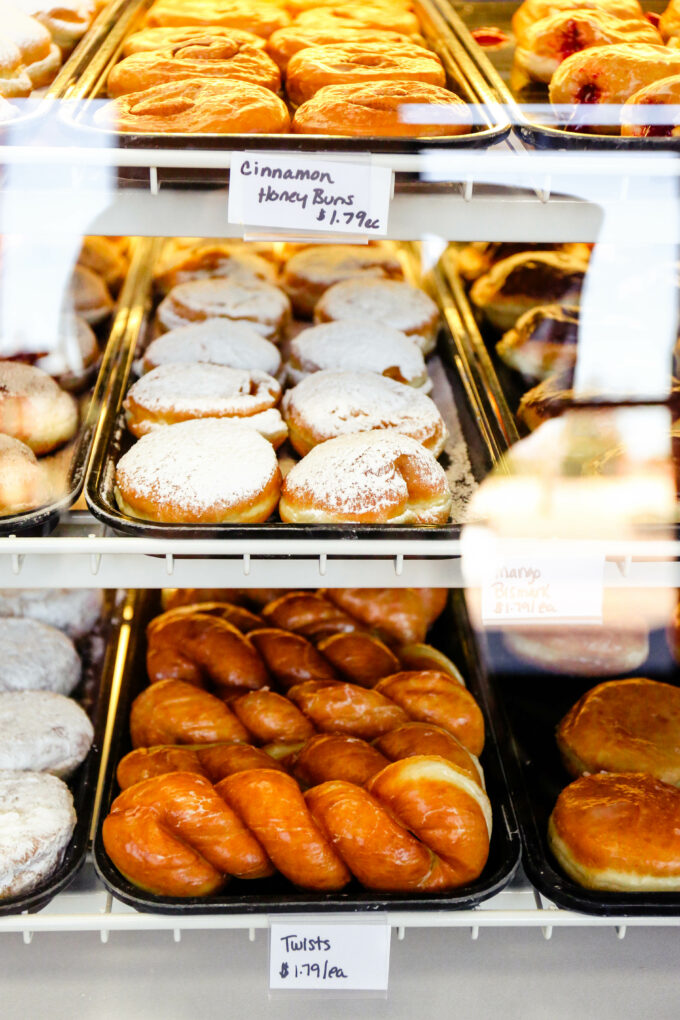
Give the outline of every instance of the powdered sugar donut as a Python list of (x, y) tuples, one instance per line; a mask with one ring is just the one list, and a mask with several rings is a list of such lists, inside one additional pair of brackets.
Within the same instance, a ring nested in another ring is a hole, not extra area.
[(326, 291), (317, 303), (315, 311), (315, 321), (322, 322), (353, 319), (371, 323), (380, 322), (400, 330), (413, 338), (424, 353), (428, 353), (434, 348), (439, 324), (439, 314), (436, 304), (421, 290), (407, 283), (391, 280), (377, 280), (360, 278), (348, 280), (335, 284)]
[(101, 278), (89, 269), (77, 264), (74, 268), (68, 293), (69, 308), (84, 319), (90, 324), (95, 324), (104, 320), (113, 311), (113, 301), (106, 285)]
[(279, 509), (281, 519), (288, 522), (309, 523), (360, 522), (362, 523), (443, 524), (449, 519), (452, 500), (444, 471), (430, 452), (415, 440), (392, 430), (381, 430), (338, 437), (317, 446), (291, 469), (284, 482)]
[(157, 320), (164, 330), (169, 330), (192, 323), (216, 318), (249, 323), (260, 335), (275, 342), (281, 339), (284, 327), (290, 320), (290, 302), (284, 293), (276, 287), (260, 281), (240, 281), (228, 279), (208, 279), (188, 282), (174, 287), (158, 307)]
[(282, 285), (292, 300), (293, 306), (298, 315), (311, 318), (318, 300), (329, 287), (343, 280), (356, 278), (389, 279), (401, 280), (403, 276), (402, 264), (396, 254), (383, 246), (372, 247), (356, 245), (335, 245), (331, 246), (312, 246), (293, 255), (287, 262), (282, 275)]
[(91, 632), (101, 615), (103, 604), (103, 592), (98, 589), (0, 589), (0, 617), (19, 617), (30, 618), (57, 628), (74, 641)]
[(163, 364), (146, 374), (131, 387), (124, 402), (127, 426), (137, 438), (162, 427), (197, 418), (247, 418), (274, 407), (281, 395), (281, 387), (277, 380), (262, 372), (199, 363), (189, 364)]
[(51, 497), (51, 489), (49, 481), (33, 452), (27, 445), (12, 437), (0, 434), (0, 516), (32, 510), (48, 503)]
[(59, 867), (77, 822), (71, 792), (61, 779), (45, 773), (4, 770), (0, 772), (0, 899), (30, 892)]
[[(177, 285), (195, 280), (204, 279), (226, 278), (243, 282), (260, 281), (272, 284), (276, 283), (276, 270), (271, 261), (249, 251), (240, 249), (233, 245), (212, 243), (200, 245), (190, 249), (178, 249), (174, 246), (166, 246), (154, 275), (154, 284), (161, 293), (166, 294)], [(205, 34), (202, 41), (205, 43)]]
[(306, 329), (292, 340), (290, 346), (290, 357), (287, 367), (288, 378), (294, 383), (298, 383), (309, 374), (325, 370), (344, 370), (376, 373), (428, 392), (431, 388), (423, 355), (415, 340), (397, 329), (379, 322), (365, 322), (351, 320), (331, 322)]
[(35, 366), (53, 377), (63, 389), (78, 391), (84, 387), (90, 376), (90, 369), (98, 361), (100, 353), (97, 339), (92, 329), (84, 319), (78, 316), (73, 315), (65, 317), (61, 324), (57, 347), (35, 360)]
[(258, 370), (276, 377), (281, 365), (281, 358), (278, 350), (272, 343), (265, 339), (251, 326), (244, 322), (232, 322), (216, 319), (211, 319), (197, 324), (179, 327), (155, 339), (145, 350), (141, 366), (144, 373), (164, 364), (200, 362), (248, 370)]
[(78, 426), (77, 406), (73, 398), (61, 389), (51, 377), (35, 367), (18, 362), (2, 361), (0, 365), (0, 432), (10, 436), (26, 444), (37, 454), (49, 453), (72, 438)]
[(36, 620), (19, 618), (0, 618), (0, 692), (26, 690), (48, 690), (67, 695), (71, 693), (79, 682), (81, 673), (81, 662), (71, 640), (59, 630)]
[(436, 456), (442, 452), (448, 433), (440, 413), (433, 401), (426, 395), (405, 384), (371, 373), (349, 372), (319, 372), (309, 376), (285, 394), (282, 406), (293, 447), (303, 456), (318, 444), (338, 436), (381, 429), (391, 429), (415, 439)]
[(62, 777), (70, 775), (86, 757), (94, 736), (93, 726), (84, 710), (72, 699), (56, 693), (44, 691), (17, 691), (0, 693), (0, 769), (46, 772)]
[(266, 520), (276, 507), (280, 492), (281, 473), (272, 445), (251, 428), (233, 420), (197, 419), (159, 429), (143, 437), (119, 461), (116, 470), (115, 494), (118, 504), (126, 514), (143, 519), (169, 523), (201, 523), (254, 522)]

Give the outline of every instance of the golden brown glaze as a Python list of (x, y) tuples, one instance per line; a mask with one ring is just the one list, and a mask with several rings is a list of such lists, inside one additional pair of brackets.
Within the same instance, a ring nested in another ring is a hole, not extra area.
[[(648, 137), (677, 137), (680, 133), (680, 117), (677, 112), (680, 105), (680, 73), (654, 82), (636, 92), (624, 103), (621, 114), (622, 123), (621, 136)], [(651, 106), (649, 112), (644, 109)], [(656, 108), (665, 106), (665, 110)]]
[(382, 43), (393, 44), (407, 41), (425, 46), (424, 41), (417, 36), (407, 36), (394, 31), (387, 31), (352, 25), (347, 27), (333, 23), (304, 25), (296, 21), (292, 25), (274, 32), (267, 41), (266, 47), (267, 51), (283, 73), (286, 71), (290, 59), (300, 50), (313, 46), (322, 46), (334, 44)]
[(316, 649), (310, 642), (300, 635), (278, 628), (267, 628), (251, 632), (248, 639), (265, 662), (269, 671), (276, 682), (284, 691), (297, 684), (308, 680), (331, 681), (337, 679), (337, 675), (330, 664)]
[(355, 0), (303, 11), (295, 18), (293, 24), (306, 27), (331, 28), (350, 26), (393, 31), (406, 36), (418, 35), (420, 28), (418, 20), (414, 13), (402, 7), (377, 3), (360, 3)]
[(301, 635), (311, 641), (315, 642), (334, 634), (356, 630), (358, 625), (351, 617), (318, 592), (308, 591), (291, 591), (268, 603), (262, 611), (262, 616), (269, 624)]
[(263, 744), (275, 741), (283, 741), (287, 742), (305, 740), (314, 734), (315, 730), (313, 725), (297, 707), (286, 697), (266, 689), (253, 692), (238, 698), (231, 703), (234, 713), (256, 741)]
[(289, 24), (290, 20), (282, 5), (264, 0), (156, 0), (147, 13), (146, 20), (146, 27), (199, 26), (223, 26), (248, 31), (266, 39), (274, 31)]
[(198, 40), (211, 39), (225, 39), (262, 48), (265, 48), (265, 40), (253, 33), (225, 26), (168, 26), (143, 29), (134, 33), (126, 38), (121, 52), (123, 57), (140, 52), (154, 52), (180, 45), (190, 45)]
[(427, 722), (442, 727), (455, 736), (475, 755), (479, 755), (484, 747), (484, 720), (480, 709), (472, 695), (462, 686), (446, 674), (435, 671), (404, 671), (379, 681), (375, 689), (403, 709), (415, 721)]
[(419, 722), (410, 722), (385, 734), (374, 742), (374, 747), (388, 759), (394, 761), (417, 755), (436, 755), (452, 763), (483, 788), (484, 784), (480, 766), (475, 756), (452, 734), (441, 727)]
[(351, 616), (358, 620), (367, 627), (375, 629), (379, 636), (388, 643), (405, 644), (424, 641), (428, 628), (444, 607), (446, 595), (442, 598), (441, 589), (418, 589), (339, 588), (324, 590), (325, 596)]
[(292, 774), (303, 786), (311, 787), (327, 781), (341, 779), (363, 787), (369, 779), (389, 763), (389, 759), (365, 741), (358, 738), (337, 734), (318, 734), (307, 741), (303, 747), (295, 757), (291, 767)]
[(399, 660), (385, 644), (374, 636), (358, 632), (335, 634), (319, 642), (318, 649), (344, 679), (364, 687), (373, 687), (378, 680), (398, 670), (400, 666)]
[(428, 644), (420, 643), (416, 643), (398, 647), (398, 657), (402, 670), (414, 671), (433, 670), (447, 674), (458, 683), (465, 685), (461, 672), (450, 659), (439, 650)]
[(177, 620), (188, 617), (193, 617), (197, 614), (213, 616), (225, 621), (235, 628), (242, 634), (248, 634), (251, 630), (260, 629), (263, 625), (263, 618), (239, 605), (221, 601), (213, 602), (196, 602), (178, 606), (154, 618), (147, 628), (147, 636), (154, 629), (162, 627), (167, 620)]
[(644, 15), (638, 0), (524, 0), (513, 14), (512, 19), (512, 28), (517, 41), (522, 42), (527, 29), (538, 21), (559, 12), (563, 12), (578, 9), (592, 9), (605, 12), (620, 19), (643, 19)]
[(284, 766), (265, 751), (248, 744), (223, 744), (187, 746), (166, 745), (138, 748), (128, 753), (120, 762), (117, 769), (117, 778), (119, 786), (124, 789), (152, 777), (179, 772), (191, 772), (204, 777), (215, 783), (236, 772), (256, 768), (271, 768), (285, 772)]
[(248, 732), (230, 709), (218, 698), (199, 688), (180, 680), (168, 679), (153, 684), (142, 692), (133, 702), (130, 717), (130, 730), (133, 747), (150, 746), (161, 744), (188, 744), (248, 741)]
[(349, 683), (329, 683), (309, 681), (290, 688), (288, 696), (312, 722), (317, 729), (323, 732), (345, 734), (371, 740), (408, 721), (408, 716), (399, 706), (375, 690), (368, 690)]

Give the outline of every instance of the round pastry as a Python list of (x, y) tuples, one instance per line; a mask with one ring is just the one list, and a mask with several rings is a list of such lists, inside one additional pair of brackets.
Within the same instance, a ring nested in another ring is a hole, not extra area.
[(98, 0), (46, 0), (12, 0), (13, 4), (20, 7), (26, 14), (33, 16), (48, 29), (54, 42), (63, 50), (71, 50), (90, 27), (99, 8)]
[(324, 596), (351, 616), (390, 644), (399, 646), (400, 657), (403, 647), (425, 640), (428, 629), (445, 608), (447, 593), (445, 589), (424, 589), (406, 588), (392, 589), (370, 588), (335, 588), (323, 590)]
[(548, 838), (550, 848), (563, 869), (577, 883), (588, 888), (623, 892), (680, 891), (680, 790), (641, 773), (600, 773), (579, 778), (562, 791), (550, 816)]
[(84, 760), (90, 748), (94, 735), (93, 727), (87, 715), (75, 701), (60, 694), (46, 691), (16, 691), (0, 693), (0, 770), (11, 769), (21, 771), (47, 772), (63, 778), (69, 776)]
[(476, 755), (469, 751), (459, 739), (441, 727), (421, 722), (410, 722), (383, 735), (373, 742), (373, 746), (390, 760), (399, 760), (421, 754), (436, 755), (454, 764), (483, 789), (485, 785), (483, 770)]
[(363, 4), (350, 0), (350, 2), (303, 11), (295, 18), (295, 25), (331, 29), (337, 27), (362, 27), (392, 31), (401, 35), (410, 36), (418, 35), (420, 28), (418, 20), (413, 12), (395, 5), (381, 4), (374, 2)]
[(583, 243), (539, 243), (473, 242), (464, 246), (455, 252), (456, 267), (460, 276), (467, 281), (472, 282), (487, 272), (497, 263), (513, 255), (535, 251), (558, 251), (588, 259), (590, 255), (590, 245)]
[(117, 293), (125, 278), (128, 268), (128, 258), (120, 246), (115, 240), (100, 236), (90, 236), (85, 238), (78, 258), (78, 263), (100, 276), (111, 290)]
[(273, 376), (277, 374), (281, 366), (281, 357), (275, 345), (265, 339), (251, 326), (243, 322), (233, 322), (217, 319), (211, 319), (195, 324), (176, 328), (154, 340), (144, 351), (141, 366), (145, 373), (162, 365), (199, 362), (207, 364), (228, 366), (235, 369), (254, 370)]
[(621, 136), (646, 137), (677, 137), (680, 133), (680, 73), (659, 80), (633, 93), (623, 106), (621, 112)]
[(439, 327), (439, 311), (432, 299), (423, 291), (404, 282), (385, 280), (351, 279), (334, 285), (326, 291), (317, 304), (314, 318), (318, 322), (353, 319), (383, 323), (400, 330), (413, 339), (424, 353), (428, 353), (434, 348)]
[(572, 776), (600, 772), (643, 772), (672, 785), (680, 786), (680, 688), (645, 678), (632, 678), (603, 683), (588, 691), (570, 710), (557, 726), (556, 739), (565, 766)]
[(265, 47), (265, 39), (250, 32), (225, 26), (196, 26), (181, 26), (146, 28), (129, 35), (125, 40), (121, 52), (123, 57), (140, 52), (152, 52), (165, 50), (170, 47), (189, 45), (206, 38), (228, 40), (261, 48)]
[[(318, 11), (327, 8), (335, 8), (337, 4), (337, 0), (286, 0), (286, 6), (294, 18), (307, 11)], [(384, 7), (389, 10), (396, 10), (411, 11), (413, 6), (410, 0), (369, 0), (372, 5), (378, 7)]]
[(343, 280), (355, 278), (403, 279), (403, 271), (401, 263), (397, 256), (387, 248), (345, 245), (311, 246), (293, 255), (286, 263), (282, 276), (281, 283), (291, 299), (294, 310), (301, 317), (312, 318), (317, 301), (329, 287)]
[(452, 734), (475, 756), (481, 755), (485, 741), (485, 727), (483, 715), (475, 699), (463, 685), (446, 674), (435, 670), (403, 671), (380, 680), (374, 689), (402, 708), (412, 720), (440, 726)]
[(90, 378), (92, 368), (99, 361), (100, 351), (96, 335), (84, 319), (76, 315), (64, 317), (60, 324), (60, 333), (56, 348), (38, 357), (34, 363), (37, 368), (54, 377), (62, 388), (73, 391), (77, 391), (83, 388)]
[(155, 368), (136, 382), (129, 390), (124, 402), (127, 426), (137, 438), (162, 427), (197, 418), (247, 418), (274, 407), (281, 395), (281, 385), (272, 377), (262, 372), (237, 369), (219, 365), (170, 363)]
[(97, 324), (107, 317), (113, 310), (113, 301), (106, 285), (102, 279), (92, 271), (81, 265), (75, 265), (67, 294), (66, 311), (73, 311), (84, 319), (90, 324)]
[(302, 457), (319, 444), (339, 436), (381, 429), (389, 429), (417, 440), (437, 458), (442, 452), (448, 433), (440, 413), (433, 401), (426, 395), (405, 384), (371, 373), (329, 371), (314, 373), (285, 394), (282, 405), (283, 416), (288, 425), (290, 442)]
[(51, 497), (51, 487), (48, 479), (32, 450), (25, 443), (6, 435), (0, 434), (0, 516), (19, 513), (35, 509), (48, 503)]
[(282, 5), (264, 0), (191, 0), (155, 0), (147, 14), (145, 22), (147, 27), (165, 27), (197, 25), (211, 27), (223, 26), (248, 31), (266, 39), (274, 31), (283, 27), (290, 23), (290, 19)]
[(1, 618), (0, 623), (0, 692), (10, 691), (41, 690), (69, 695), (79, 683), (81, 675), (81, 662), (72, 642), (65, 634), (53, 627), (30, 618)]
[(566, 370), (573, 371), (576, 363), (579, 326), (579, 308), (553, 304), (536, 306), (522, 315), (496, 346), (497, 355), (508, 365), (528, 378), (544, 380), (553, 374)]
[(570, 305), (578, 305), (583, 281), (588, 265), (587, 259), (558, 252), (524, 252), (497, 262), (490, 271), (477, 279), (470, 290), (470, 299), (494, 327), (504, 332), (512, 328), (519, 317), (536, 305), (557, 302)]
[(533, 629), (525, 628), (508, 630), (503, 633), (504, 644), (515, 656), (539, 669), (552, 673), (589, 677), (610, 676), (627, 673), (640, 667), (650, 653), (647, 631), (630, 629), (623, 630), (608, 626), (595, 626), (579, 627), (571, 625), (563, 628), (542, 627)]
[(107, 81), (108, 96), (114, 98), (187, 78), (221, 78), (251, 82), (277, 92), (281, 86), (280, 73), (277, 66), (261, 47), (240, 40), (205, 37), (186, 43), (179, 43), (160, 51), (141, 51), (126, 57), (112, 68)]
[(342, 44), (368, 44), (377, 43), (391, 45), (407, 41), (425, 48), (424, 40), (419, 36), (407, 36), (394, 31), (388, 31), (360, 26), (345, 26), (334, 23), (330, 24), (326, 23), (304, 25), (297, 22), (272, 34), (266, 44), (267, 51), (284, 74), (289, 62), (297, 52), (308, 47)]
[(73, 640), (77, 640), (90, 633), (100, 618), (103, 605), (102, 591), (98, 589), (42, 589), (19, 588), (15, 589), (0, 589), (0, 617), (15, 617), (30, 618), (57, 628)]
[(568, 370), (548, 377), (523, 395), (518, 406), (517, 417), (529, 430), (533, 431), (551, 418), (559, 416), (562, 412), (573, 404), (573, 370)]
[(665, 43), (671, 44), (675, 38), (680, 35), (680, 3), (676, 0), (670, 0), (659, 20), (659, 30)]
[(399, 330), (380, 322), (362, 322), (358, 320), (344, 320), (328, 323), (304, 330), (290, 342), (287, 376), (294, 384), (319, 371), (340, 370), (375, 373), (416, 388), (423, 392), (429, 392), (431, 386), (422, 352), (415, 341)]
[(239, 281), (227, 279), (207, 279), (181, 284), (171, 290), (158, 307), (157, 320), (165, 331), (194, 322), (210, 319), (223, 319), (233, 322), (245, 322), (267, 339), (275, 341), (280, 339), (286, 326), (290, 320), (290, 304), (285, 294), (274, 286), (258, 281)]
[(0, 900), (31, 892), (59, 867), (74, 830), (76, 819), (72, 796), (67, 786), (57, 777), (42, 773), (8, 771), (0, 771)]
[(78, 426), (78, 409), (73, 397), (63, 391), (51, 377), (37, 368), (17, 362), (0, 362), (0, 432), (19, 440), (27, 445), (37, 454), (48, 453), (70, 440), (74, 435)]
[[(360, 686), (372, 688), (379, 679), (400, 669), (400, 661), (388, 647), (375, 636), (354, 631), (335, 633), (319, 641), (317, 648), (344, 679)], [(339, 776), (332, 778), (344, 778)]]
[(4, 41), (11, 42), (19, 49), (23, 65), (33, 88), (37, 88), (49, 85), (57, 74), (62, 62), (61, 51), (53, 40), (49, 30), (38, 20), (29, 16), (13, 5), (5, 4), (0, 13), (0, 36)]
[(645, 17), (638, 0), (524, 0), (513, 14), (512, 19), (512, 29), (518, 43), (522, 43), (526, 32), (530, 26), (538, 21), (558, 12), (570, 11), (576, 9), (593, 9), (604, 12), (622, 20), (641, 20)]
[(291, 469), (284, 482), (279, 510), (282, 521), (302, 523), (337, 523), (344, 522), (430, 525), (447, 523), (452, 500), (445, 473), (431, 453), (415, 440), (392, 430), (380, 430), (335, 438), (319, 445)]
[[(292, 124), (292, 132), (307, 134), (342, 135), (353, 137), (416, 137), (461, 135), (471, 132), (472, 116), (467, 104), (455, 94), (441, 87), (418, 81), (374, 81), (366, 84), (333, 85), (320, 89), (313, 98), (301, 105), (295, 113)], [(417, 116), (411, 120), (404, 118), (404, 108), (413, 108)], [(433, 107), (432, 123), (427, 122), (428, 106)]]
[(434, 52), (405, 42), (396, 44), (366, 43), (308, 47), (294, 55), (289, 62), (286, 75), (286, 86), (288, 97), (293, 104), (299, 105), (312, 97), (322, 88), (326, 86), (349, 84), (361, 85), (372, 81), (418, 81), (441, 87), (446, 86), (446, 75), (440, 60)]
[(290, 118), (284, 102), (270, 90), (249, 82), (215, 78), (193, 78), (156, 86), (139, 93), (133, 93), (100, 106), (94, 115), (94, 122), (100, 127), (125, 133), (196, 133), (229, 134), (287, 133), (290, 125)]
[(18, 98), (28, 96), (32, 89), (32, 83), (24, 66), (19, 48), (9, 39), (2, 38), (0, 42), (0, 95), (4, 98)]
[(216, 419), (200, 419), (169, 426), (143, 437), (119, 461), (116, 468), (115, 485), (116, 500), (123, 512), (134, 517), (166, 523), (238, 523), (266, 521), (275, 508), (279, 498), (281, 474), (272, 445), (251, 428), (236, 422)]
[(248, 732), (223, 700), (192, 684), (180, 680), (168, 679), (152, 684), (134, 699), (130, 712), (130, 735), (133, 748), (163, 744), (192, 744), (248, 741)]
[(227, 278), (243, 282), (260, 281), (276, 285), (277, 275), (275, 267), (271, 261), (257, 254), (243, 250), (234, 244), (202, 244), (188, 249), (179, 249), (169, 244), (164, 251), (154, 272), (154, 285), (162, 294), (166, 294), (176, 285), (200, 279)]

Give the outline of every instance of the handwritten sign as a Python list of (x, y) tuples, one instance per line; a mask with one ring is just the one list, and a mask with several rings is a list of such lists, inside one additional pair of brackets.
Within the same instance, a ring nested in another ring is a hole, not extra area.
[(373, 919), (361, 921), (316, 922), (313, 918), (272, 921), (270, 927), (270, 990), (332, 989), (341, 990), (386, 991), (388, 986), (390, 947), (390, 928), (387, 923)]
[(262, 227), (299, 233), (303, 231), (350, 234), (373, 237), (384, 236), (387, 232), (389, 208), (392, 191), (392, 171), (388, 168), (375, 166), (370, 162), (348, 162), (320, 159), (314, 154), (273, 154), (258, 152), (233, 153), (230, 170), (228, 217), (230, 223), (253, 227)]
[(604, 556), (577, 555), (568, 557), (543, 555), (535, 556), (529, 554), (501, 556), (487, 566), (482, 586), (481, 607), (483, 624), (501, 625), (523, 624), (588, 623), (597, 624), (602, 622), (603, 596)]

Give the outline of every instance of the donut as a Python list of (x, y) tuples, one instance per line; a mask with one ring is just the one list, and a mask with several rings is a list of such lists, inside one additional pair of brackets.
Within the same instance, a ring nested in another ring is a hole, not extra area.
[(109, 288), (117, 293), (125, 278), (128, 268), (128, 259), (125, 253), (115, 241), (109, 238), (100, 236), (89, 236), (84, 239), (78, 259), (78, 263), (101, 277)]
[(302, 523), (388, 523), (426, 525), (447, 523), (452, 501), (445, 473), (431, 453), (415, 440), (392, 430), (380, 430), (337, 437), (317, 446), (291, 469), (284, 482), (279, 510), (282, 521)]
[(333, 44), (365, 44), (378, 43), (390, 45), (402, 43), (407, 41), (425, 48), (424, 40), (418, 36), (409, 36), (393, 31), (386, 31), (378, 28), (372, 29), (364, 26), (331, 24), (326, 23), (305, 25), (296, 20), (292, 25), (274, 32), (267, 41), (266, 50), (284, 74), (290, 60), (299, 51), (311, 46), (323, 46)]
[(284, 328), (290, 320), (290, 303), (285, 294), (276, 287), (260, 281), (241, 281), (217, 278), (191, 281), (174, 287), (159, 305), (157, 313), (158, 322), (164, 331), (195, 322), (219, 318), (234, 322), (246, 322), (262, 336), (275, 342), (281, 339)]
[(6, 435), (0, 434), (0, 517), (30, 511), (48, 503), (52, 497), (52, 490), (48, 478), (33, 452), (25, 443)]
[(22, 98), (30, 95), (32, 84), (24, 66), (19, 48), (10, 39), (4, 38), (0, 40), (0, 96), (6, 99)]
[(566, 627), (519, 628), (505, 631), (503, 635), (504, 644), (518, 658), (546, 672), (588, 677), (611, 676), (629, 672), (640, 667), (650, 653), (647, 630), (630, 628), (626, 629), (609, 626), (592, 626), (580, 627), (571, 625)]
[(71, 774), (84, 760), (90, 748), (94, 735), (93, 727), (87, 715), (75, 701), (60, 694), (47, 691), (15, 691), (0, 693), (0, 770), (47, 772), (63, 778)]
[(434, 348), (439, 325), (439, 311), (432, 299), (421, 290), (404, 282), (388, 280), (350, 279), (333, 285), (325, 292), (316, 305), (315, 318), (317, 323), (351, 319), (383, 323), (397, 329), (412, 337), (424, 353), (428, 353)]
[(81, 662), (72, 642), (68, 637), (56, 628), (29, 618), (1, 618), (0, 623), (0, 691), (44, 690), (69, 695), (81, 680)]
[(271, 261), (257, 254), (242, 250), (233, 244), (205, 244), (187, 249), (167, 245), (154, 272), (154, 286), (163, 294), (167, 294), (171, 289), (179, 284), (201, 279), (226, 278), (244, 282), (259, 281), (275, 285), (277, 278), (276, 270)]
[(89, 380), (92, 368), (99, 361), (100, 353), (98, 341), (92, 329), (84, 319), (76, 315), (65, 317), (60, 324), (60, 333), (56, 348), (38, 357), (34, 363), (36, 367), (55, 378), (61, 387), (70, 391), (77, 391), (83, 388)]
[(4, 4), (0, 13), (0, 36), (4, 41), (11, 42), (19, 49), (22, 63), (34, 89), (49, 85), (57, 74), (62, 62), (60, 49), (53, 40), (49, 30), (35, 18), (29, 16), (14, 5)]
[(144, 436), (117, 463), (115, 479), (115, 496), (121, 511), (133, 517), (165, 523), (238, 523), (266, 521), (275, 508), (279, 497), (281, 476), (276, 456), (271, 444), (251, 428), (236, 422), (216, 419), (200, 419), (169, 426)]
[(320, 443), (336, 437), (386, 428), (415, 439), (436, 457), (442, 453), (448, 433), (440, 413), (433, 401), (426, 395), (405, 384), (372, 373), (323, 371), (309, 376), (285, 394), (282, 405), (283, 414), (289, 429), (290, 440), (297, 452), (303, 456)]
[(573, 370), (565, 370), (558, 373), (550, 375), (540, 383), (523, 394), (517, 409), (517, 417), (529, 430), (533, 431), (551, 418), (559, 416), (563, 411), (573, 404)]
[(529, 378), (544, 380), (554, 373), (575, 368), (579, 327), (579, 308), (552, 304), (537, 306), (524, 313), (496, 345), (497, 354), (507, 365)]
[(668, 45), (672, 45), (674, 40), (680, 35), (680, 5), (677, 0), (670, 0), (659, 20), (659, 30), (663, 39)]
[(633, 93), (624, 103), (621, 113), (621, 135), (628, 137), (677, 137), (680, 133), (680, 118), (678, 111), (680, 100), (680, 74), (662, 78)]
[(274, 31), (290, 23), (290, 18), (281, 4), (267, 0), (155, 0), (146, 16), (145, 23), (147, 27), (186, 26), (195, 25), (215, 27), (220, 26), (235, 28), (251, 32), (265, 39)]
[[(293, 16), (298, 16), (303, 12), (312, 10), (316, 12), (322, 10), (327, 7), (333, 9), (337, 6), (337, 0), (286, 0), (286, 6)], [(370, 0), (370, 3), (388, 10), (399, 10), (408, 11), (412, 10), (413, 4), (408, 0)]]
[(48, 29), (54, 42), (63, 50), (71, 50), (90, 27), (99, 7), (99, 0), (46, 0), (13, 0), (14, 4), (19, 6), (28, 14), (32, 15)]
[(0, 617), (17, 617), (30, 618), (49, 625), (60, 630), (73, 640), (77, 640), (90, 633), (100, 618), (103, 607), (103, 595), (100, 589), (42, 589), (18, 588), (16, 589), (0, 589)]
[(82, 265), (75, 265), (66, 297), (67, 305), (67, 310), (71, 310), (92, 325), (96, 324), (104, 320), (113, 311), (113, 301), (104, 280), (89, 269)]
[(48, 454), (74, 437), (78, 424), (78, 413), (77, 406), (72, 396), (60, 389), (59, 385), (47, 374), (32, 366), (16, 362), (0, 361), (0, 432), (24, 443), (36, 454)]
[(382, 323), (372, 323), (355, 320), (343, 320), (319, 325), (305, 330), (292, 339), (289, 348), (289, 360), (286, 367), (288, 379), (294, 383), (300, 382), (310, 374), (326, 370), (372, 372), (411, 386), (427, 394), (431, 386), (422, 352), (414, 340), (399, 330)]
[(406, 36), (418, 35), (420, 28), (418, 20), (414, 13), (405, 7), (389, 4), (382, 4), (373, 0), (369, 3), (362, 4), (352, 0), (348, 2), (301, 11), (294, 20), (294, 25), (331, 29), (339, 27), (361, 27), (393, 31)]
[(62, 779), (44, 773), (3, 770), (0, 774), (0, 900), (31, 892), (59, 867), (74, 831), (76, 819), (72, 795)]
[(638, 0), (524, 0), (515, 11), (512, 17), (512, 29), (518, 44), (523, 42), (524, 36), (529, 27), (538, 21), (559, 12), (569, 11), (577, 9), (588, 9), (602, 11), (622, 20), (642, 20), (644, 15)]
[(281, 395), (281, 385), (272, 377), (263, 372), (232, 368), (222, 365), (168, 363), (153, 369), (131, 386), (124, 401), (127, 427), (138, 438), (158, 428), (197, 418), (247, 418), (274, 407)]
[(139, 52), (158, 51), (178, 45), (189, 45), (196, 41), (208, 38), (232, 40), (261, 48), (265, 47), (265, 39), (250, 32), (226, 26), (196, 26), (179, 26), (148, 28), (142, 29), (130, 35), (125, 39), (121, 52), (123, 57)]
[(225, 320), (211, 319), (193, 325), (178, 327), (153, 340), (145, 350), (141, 363), (142, 372), (148, 372), (162, 365), (197, 362), (215, 365), (224, 365), (235, 369), (256, 370), (274, 377), (281, 368), (281, 357), (275, 345), (265, 339), (249, 325), (243, 322), (229, 322)]
[(581, 257), (587, 260), (590, 256), (590, 248), (588, 244), (580, 243), (541, 243), (471, 242), (454, 252), (456, 268), (462, 278), (471, 283), (487, 272), (497, 263), (511, 256), (530, 251), (557, 251)]
[(399, 258), (387, 248), (344, 245), (312, 246), (294, 254), (287, 262), (282, 273), (281, 284), (291, 299), (294, 311), (303, 318), (312, 318), (317, 301), (329, 287), (342, 280), (356, 278), (403, 279), (403, 270)]

